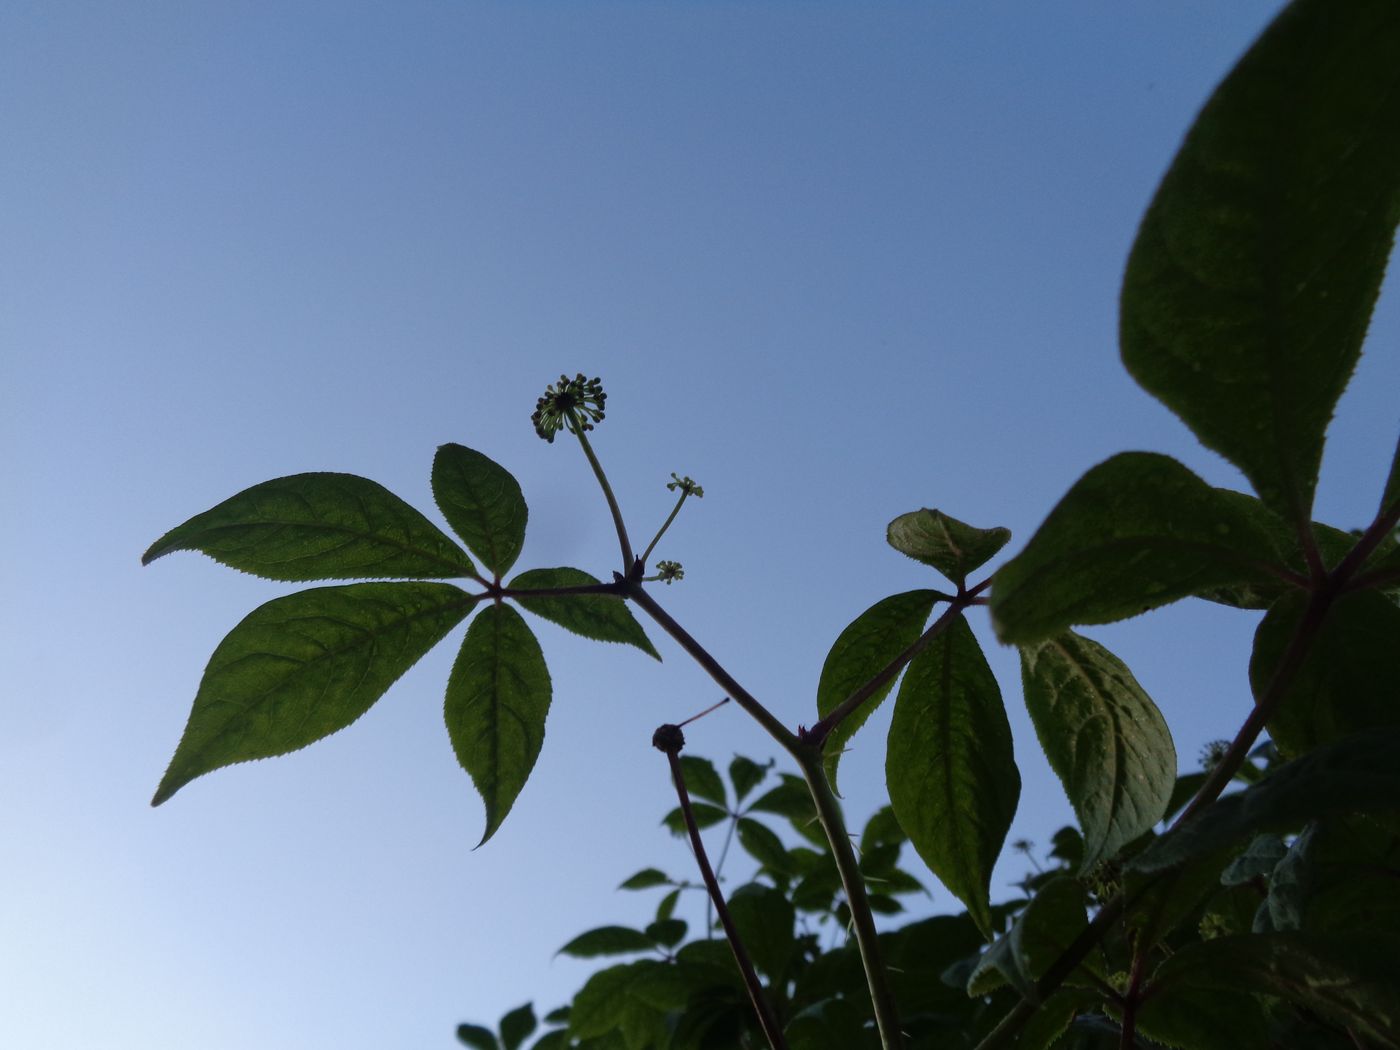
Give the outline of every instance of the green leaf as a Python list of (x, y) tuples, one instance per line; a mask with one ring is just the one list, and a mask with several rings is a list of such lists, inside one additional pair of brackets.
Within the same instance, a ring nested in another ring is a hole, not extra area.
[(456, 1032), (459, 1042), (476, 1050), (500, 1050), (500, 1045), (492, 1031), (482, 1026), (464, 1023), (459, 1025)]
[(772, 765), (771, 759), (767, 765), (762, 765), (742, 756), (736, 756), (731, 762), (729, 768), (729, 776), (735, 792), (736, 804), (741, 802), (764, 778)]
[(517, 1050), (535, 1029), (538, 1023), (531, 1003), (527, 1003), (503, 1015), (499, 1023), (499, 1029), (505, 1050)]
[(305, 473), (272, 480), (247, 489), (166, 533), (143, 554), (143, 565), (175, 550), (198, 550), (228, 566), (269, 579), (294, 582), (328, 579), (412, 577), (448, 578), (475, 576), (477, 571), (465, 552), (414, 508), (377, 483), (355, 475), (335, 473)]
[(469, 613), (476, 600), (454, 586), (437, 583), (400, 582), (355, 584), (306, 590), (265, 603), (242, 620), (215, 649), (205, 670), (184, 734), (151, 803), (158, 806), (195, 777), (223, 766), (293, 752), (355, 722), (408, 669)]
[[(920, 636), (937, 597), (932, 590), (915, 590), (883, 599), (865, 611), (844, 629), (828, 653), (818, 683), (817, 708), (820, 716), (825, 717), (891, 662)], [(824, 761), (828, 777), (835, 788), (837, 767), (846, 744), (890, 692), (897, 679), (892, 679), (833, 728), (827, 740)]]
[(1392, 510), (1400, 500), (1400, 440), (1397, 440), (1396, 448), (1384, 490), (1378, 514), (1382, 515)]
[(691, 795), (709, 800), (721, 806), (727, 806), (727, 799), (724, 784), (714, 766), (708, 759), (696, 756), (682, 755), (679, 759), (688, 790)]
[(658, 1010), (632, 994), (632, 986), (641, 976), (660, 964), (651, 960), (640, 960), (632, 963), (618, 965), (595, 973), (575, 996), (569, 1018), (569, 1030), (577, 1038), (586, 1039), (604, 1035), (616, 1030), (644, 1030), (652, 1018), (661, 1016)]
[(1316, 818), (1335, 813), (1382, 813), (1400, 810), (1400, 766), (1395, 757), (1400, 751), (1400, 729), (1390, 727), (1361, 733), (1318, 748), (1278, 768), (1266, 778), (1239, 793), (1223, 797), (1161, 837), (1127, 863), (1128, 869), (1146, 872), (1159, 871), (1228, 846), (1239, 839), (1269, 830), (1288, 830)]
[(985, 529), (973, 527), (937, 510), (926, 508), (899, 516), (890, 523), (887, 529), (887, 542), (901, 553), (936, 569), (949, 579), (961, 586), (968, 575), (996, 554), (1011, 538), (1010, 530), (1000, 527)]
[(1149, 985), (1152, 994), (1140, 1004), (1137, 1015), (1137, 1029), (1158, 1043), (1183, 1050), (1268, 1050), (1279, 1045), (1270, 1038), (1269, 1019), (1257, 999), (1250, 995), (1210, 988), (1175, 985), (1160, 989)]
[(658, 922), (667, 920), (672, 917), (681, 892), (680, 888), (676, 888), (665, 894), (658, 904), (655, 917)]
[(1035, 999), (1034, 984), (1087, 925), (1083, 889), (1073, 878), (1062, 876), (1052, 880), (1041, 889), (1014, 921), (1009, 932), (995, 941), (987, 950), (968, 981), (967, 992), (972, 996), (986, 995), (1008, 982), (1025, 998)]
[(795, 949), (794, 933), (795, 913), (793, 906), (785, 895), (772, 887), (752, 882), (737, 888), (729, 897), (728, 906), (741, 939), (757, 968), (775, 981), (782, 977)]
[(1086, 473), (1052, 511), (1021, 554), (997, 570), (989, 604), (1001, 641), (1022, 644), (1042, 640), (1077, 624), (1106, 623), (1134, 616), (1189, 595), (1229, 586), (1273, 579), (1267, 567), (1279, 559), (1271, 537), (1255, 516), (1168, 456), (1130, 451), (1113, 457)]
[(1284, 856), (1272, 871), (1265, 905), (1269, 920), (1270, 931), (1280, 932), (1300, 929), (1314, 880), (1314, 875), (1321, 862), (1317, 845), (1319, 823), (1311, 821), (1295, 839)]
[(997, 683), (967, 622), (960, 616), (910, 663), (897, 699), (888, 740), (886, 775), (890, 801), (902, 827), (922, 859), (952, 893), (962, 900), (982, 931), (990, 937), (993, 930), (989, 894), (991, 872), (1015, 812), (1020, 790), (1020, 777), (1014, 761), (1011, 736)]
[(432, 488), (435, 500), (450, 525), (482, 562), (498, 579), (509, 570), (517, 558), (523, 545), (528, 513), (519, 484), (510, 473), (481, 453), (450, 442), (439, 447), (432, 468)]
[(762, 823), (744, 816), (738, 820), (737, 834), (741, 847), (763, 866), (780, 875), (796, 874), (795, 864), (778, 835)]
[(658, 869), (652, 868), (646, 868), (638, 872), (619, 885), (618, 889), (633, 890), (644, 889), (671, 883), (669, 877)]
[(1161, 820), (1175, 786), (1177, 759), (1170, 732), (1158, 709), (1123, 662), (1098, 643), (1070, 632), (1038, 644), (1021, 647), (1024, 697), (1042, 747), (1053, 770), (1060, 779), (1084, 831), (1085, 851), (1080, 870), (1086, 871), (1150, 829)]
[(1264, 502), (1292, 521), (1307, 521), (1328, 422), (1356, 362), (1385, 268), (1400, 207), (1400, 95), (1394, 79), (1400, 64), (1400, 24), (1392, 0), (1302, 0), (1287, 7), (1216, 91), (1188, 135), (1142, 223), (1127, 266), (1122, 295), (1121, 342), (1124, 363), (1137, 381), (1186, 422), (1202, 442), (1241, 467)]
[(1289, 850), (1280, 835), (1267, 833), (1255, 837), (1245, 851), (1233, 860), (1222, 873), (1220, 880), (1222, 885), (1229, 887), (1247, 884), (1257, 878), (1269, 876)]
[[(1400, 724), (1400, 608), (1379, 592), (1359, 591), (1342, 596), (1333, 603), (1268, 727), (1271, 737), (1284, 755), (1299, 755), (1315, 746), (1367, 729)], [(1301, 621), (1308, 601), (1304, 594), (1284, 596), (1269, 611), (1258, 627), (1249, 672), (1256, 700), (1263, 696)]]
[(809, 789), (803, 779), (792, 774), (782, 773), (779, 785), (766, 792), (750, 805), (749, 811), (773, 813), (785, 817), (796, 831), (809, 841), (824, 849), (829, 848)]
[(650, 951), (654, 947), (652, 939), (641, 931), (623, 926), (609, 925), (590, 930), (571, 940), (556, 953), (582, 958)]
[(533, 1044), (531, 1050), (566, 1050), (570, 1044), (567, 1029), (555, 1029), (545, 1034)]
[(688, 924), (683, 920), (672, 918), (668, 918), (655, 921), (647, 926), (645, 930), (646, 935), (656, 944), (666, 947), (673, 947), (683, 940), (688, 929)]
[(449, 678), (444, 711), (449, 735), (458, 760), (471, 777), (486, 806), (486, 826), (480, 844), (485, 843), (501, 825), (528, 778), (541, 749), (552, 694), (550, 678), (538, 642), (518, 613), (507, 605), (494, 604), (481, 612), (470, 625)]
[[(730, 816), (726, 810), (703, 802), (692, 802), (691, 808), (697, 827), (702, 830), (722, 822)], [(670, 811), (662, 818), (662, 824), (675, 835), (684, 836), (688, 834), (682, 811), (678, 805)]]
[(1297, 933), (1275, 933), (1223, 937), (1187, 945), (1162, 964), (1153, 978), (1154, 986), (1180, 986), (1272, 995), (1334, 1019), (1352, 1029), (1365, 1042), (1372, 1041), (1386, 1047), (1400, 1046), (1400, 986), (1394, 978), (1400, 970), (1400, 951), (1391, 938), (1357, 936), (1335, 937)]
[[(576, 634), (591, 639), (633, 645), (659, 661), (661, 657), (621, 597), (605, 594), (587, 594), (528, 598), (514, 593), (513, 598), (527, 610), (555, 623)], [(598, 585), (600, 580), (581, 570), (565, 567), (529, 570), (516, 576), (508, 585), (511, 590), (525, 590)]]

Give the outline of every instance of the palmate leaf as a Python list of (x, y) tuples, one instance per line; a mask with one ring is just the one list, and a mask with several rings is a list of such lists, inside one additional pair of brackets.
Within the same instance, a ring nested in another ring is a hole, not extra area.
[(390, 685), (471, 611), (476, 599), (450, 584), (420, 582), (358, 584), (310, 589), (270, 601), (249, 614), (216, 648), (204, 673), (185, 732), (151, 804), (158, 805), (195, 777), (230, 764), (292, 752), (351, 724), (374, 704)]
[[(1400, 608), (1379, 592), (1360, 591), (1342, 596), (1332, 605), (1300, 668), (1292, 675), (1285, 694), (1268, 726), (1270, 735), (1284, 755), (1300, 755), (1315, 746), (1370, 728), (1400, 725)], [(1257, 700), (1263, 695), (1302, 619), (1307, 602), (1304, 594), (1286, 596), (1272, 607), (1257, 628), (1249, 676)]]
[(1170, 732), (1159, 710), (1125, 665), (1107, 649), (1091, 640), (1069, 632), (1036, 645), (1021, 647), (1021, 660), (1025, 701), (1047, 759), (1064, 786), (1084, 832), (1084, 853), (1080, 870), (1086, 871), (1153, 827), (1162, 818), (1175, 786), (1177, 759)]
[(907, 556), (931, 566), (959, 585), (963, 583), (967, 575), (978, 568), (1005, 546), (1012, 534), (1005, 528), (980, 529), (966, 524), (938, 510), (926, 508), (902, 515), (891, 522), (887, 530), (887, 543)]
[(958, 618), (910, 663), (898, 695), (889, 734), (886, 767), (887, 787), (895, 814), (919, 855), (950, 891), (961, 900), (986, 936), (994, 932), (989, 897), (991, 872), (1015, 812), (1020, 790), (1020, 776), (1014, 761), (1011, 735), (998, 686), (978, 643), (963, 617)]
[(1160, 871), (1215, 852), (1262, 831), (1294, 829), (1307, 821), (1335, 813), (1383, 813), (1400, 811), (1400, 728), (1389, 727), (1363, 732), (1320, 747), (1282, 766), (1242, 792), (1223, 797), (1161, 837), (1127, 863), (1127, 869), (1144, 872)]
[(1122, 293), (1121, 340), (1123, 361), (1136, 380), (1186, 422), (1201, 441), (1241, 467), (1264, 502), (1292, 521), (1308, 520), (1327, 424), (1357, 360), (1400, 216), (1400, 14), (1392, 0), (1301, 0), (1288, 6), (1223, 82), (1198, 117), (1144, 218), (1128, 264)]
[(177, 527), (155, 542), (142, 557), (143, 565), (175, 550), (199, 550), (225, 565), (265, 578), (282, 581), (410, 577), (447, 578), (474, 576), (477, 570), (466, 553), (415, 509), (376, 482), (349, 473), (303, 473), (254, 485)]
[(1190, 595), (1226, 586), (1276, 580), (1270, 568), (1280, 561), (1273, 534), (1239, 500), (1225, 496), (1169, 456), (1131, 451), (1113, 457), (1087, 472), (1056, 506), (1022, 552), (996, 572), (989, 604), (1001, 641), (1022, 644), (1040, 641), (1075, 625), (1105, 623), (1131, 617)]
[(499, 578), (512, 567), (523, 545), (528, 513), (519, 484), (509, 472), (482, 454), (458, 444), (450, 443), (439, 447), (432, 467), (432, 490), (437, 504), (451, 526), (488, 569)]
[[(937, 597), (932, 590), (914, 590), (883, 599), (865, 611), (843, 630), (829, 652), (822, 669), (817, 692), (817, 708), (820, 716), (825, 717), (887, 665), (920, 636)], [(824, 761), (828, 778), (835, 787), (837, 767), (846, 744), (893, 688), (896, 679), (892, 679), (834, 727), (827, 740)]]
[(494, 604), (481, 612), (470, 625), (449, 678), (444, 711), (449, 736), (459, 761), (471, 777), (486, 806), (486, 826), (479, 845), (485, 843), (501, 825), (528, 778), (541, 749), (552, 692), (550, 679), (539, 644), (517, 611), (503, 604)]

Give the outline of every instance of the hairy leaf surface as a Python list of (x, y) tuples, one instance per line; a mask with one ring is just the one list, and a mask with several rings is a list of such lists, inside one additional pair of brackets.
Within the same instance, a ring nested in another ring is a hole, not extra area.
[(141, 558), (144, 565), (174, 550), (199, 550), (225, 565), (268, 579), (297, 582), (330, 579), (413, 577), (446, 578), (473, 576), (477, 572), (466, 552), (410, 505), (376, 482), (351, 474), (322, 472), (293, 475), (255, 485), (183, 523), (156, 541)]
[(1176, 781), (1177, 760), (1171, 734), (1160, 712), (1123, 662), (1093, 640), (1069, 632), (1036, 645), (1021, 647), (1021, 660), (1025, 701), (1048, 761), (1063, 785), (1084, 831), (1085, 852), (1081, 872), (1116, 854), (1121, 847), (1151, 829), (1163, 817)]
[(1086, 473), (1052, 511), (1024, 550), (996, 572), (990, 602), (994, 623), (1002, 641), (1022, 644), (1046, 639), (1074, 625), (1106, 623), (1130, 617), (1190, 595), (1226, 586), (1273, 580), (1268, 567), (1278, 561), (1272, 537), (1253, 515), (1168, 456), (1130, 451), (1113, 457)]
[(184, 734), (151, 803), (158, 806), (191, 780), (221, 766), (295, 751), (354, 722), (412, 665), (470, 612), (476, 600), (454, 586), (439, 583), (400, 582), (355, 584), (306, 590), (265, 603), (242, 620), (215, 649), (205, 670)]
[(523, 545), (528, 515), (527, 507), (518, 482), (509, 472), (482, 454), (458, 444), (450, 443), (439, 446), (432, 468), (432, 488), (435, 500), (447, 521), (484, 565), (499, 578), (511, 569)]
[[(822, 669), (817, 692), (817, 712), (823, 718), (891, 662), (920, 636), (937, 597), (932, 590), (915, 590), (883, 599), (865, 611), (843, 630), (829, 652)], [(825, 764), (828, 777), (835, 787), (837, 767), (846, 744), (894, 687), (895, 679), (891, 679), (859, 707), (835, 726), (826, 742)]]
[(988, 891), (991, 872), (1015, 812), (1021, 781), (1013, 756), (1011, 735), (998, 686), (978, 643), (963, 617), (958, 618), (910, 663), (898, 696), (889, 735), (886, 768), (888, 792), (896, 815), (919, 855), (939, 879), (965, 904), (980, 928), (990, 937), (993, 929)]
[(479, 846), (495, 834), (527, 780), (542, 747), (546, 719), (552, 696), (551, 682), (539, 644), (517, 611), (505, 605), (495, 604), (482, 611), (470, 625), (449, 678), (444, 711), (449, 736), (461, 766), (469, 773), (486, 807), (486, 826)]
[[(1286, 694), (1268, 726), (1271, 737), (1284, 755), (1300, 755), (1313, 747), (1369, 728), (1400, 725), (1400, 608), (1383, 595), (1373, 591), (1360, 591), (1342, 596), (1332, 605), (1300, 668), (1292, 675)], [(1249, 673), (1256, 700), (1263, 696), (1304, 614), (1308, 599), (1302, 593), (1284, 597), (1269, 610), (1257, 629)]]
[(887, 542), (903, 554), (933, 567), (960, 586), (968, 575), (996, 554), (1011, 538), (1010, 530), (1000, 527), (985, 529), (973, 527), (937, 510), (926, 508), (899, 516), (890, 523), (887, 529)]
[[(607, 594), (584, 594), (580, 595), (537, 597), (513, 596), (528, 611), (553, 622), (578, 635), (591, 639), (633, 645), (659, 661), (661, 657), (622, 598)], [(601, 581), (584, 571), (567, 567), (527, 570), (510, 581), (509, 589), (532, 590), (598, 585)]]
[(1400, 14), (1392, 0), (1303, 0), (1288, 6), (1215, 92), (1191, 130), (1146, 214), (1130, 257), (1122, 294), (1121, 341), (1124, 364), (1141, 385), (1184, 419), (1201, 441), (1241, 467), (1265, 502), (1293, 522), (1308, 520), (1327, 424), (1355, 365), (1389, 255), (1400, 206)]

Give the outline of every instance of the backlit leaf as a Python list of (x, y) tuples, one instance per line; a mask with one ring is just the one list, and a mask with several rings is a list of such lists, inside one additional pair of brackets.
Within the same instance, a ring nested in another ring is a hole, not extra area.
[(731, 762), (729, 768), (729, 776), (735, 792), (736, 803), (740, 803), (764, 778), (772, 764), (762, 765), (742, 756), (736, 756)]
[[(817, 711), (823, 718), (880, 671), (921, 635), (936, 598), (935, 591), (917, 590), (894, 595), (881, 600), (864, 612), (842, 631), (827, 656), (818, 682)], [(826, 741), (825, 762), (828, 777), (835, 787), (837, 767), (846, 744), (893, 688), (896, 679), (892, 679), (836, 726)]]
[[(1292, 675), (1285, 695), (1268, 726), (1270, 735), (1284, 755), (1298, 755), (1316, 746), (1368, 728), (1400, 725), (1400, 608), (1379, 592), (1359, 590), (1336, 599), (1311, 644), (1302, 666)], [(1264, 694), (1305, 612), (1306, 596), (1301, 593), (1284, 597), (1272, 607), (1257, 628), (1249, 676), (1257, 700)]]
[(1042, 747), (1053, 770), (1060, 779), (1084, 831), (1085, 849), (1081, 872), (1116, 854), (1121, 847), (1152, 828), (1163, 816), (1176, 781), (1177, 762), (1171, 734), (1160, 712), (1123, 662), (1098, 643), (1069, 631), (1039, 644), (1021, 647), (1024, 697)]
[(159, 805), (195, 777), (226, 765), (293, 752), (352, 723), (373, 705), (392, 683), (470, 612), (476, 600), (451, 584), (397, 582), (355, 584), (306, 590), (268, 602), (243, 619), (216, 648), (205, 671), (183, 736), (151, 804)]
[(1087, 472), (1056, 506), (1022, 552), (996, 572), (990, 600), (993, 620), (1002, 641), (1021, 644), (1043, 640), (1077, 624), (1106, 623), (1130, 617), (1190, 595), (1225, 586), (1274, 580), (1268, 567), (1279, 559), (1271, 535), (1234, 499), (1224, 496), (1169, 456), (1131, 451), (1113, 457)]
[(482, 454), (458, 444), (450, 443), (439, 447), (432, 467), (432, 488), (435, 500), (447, 521), (482, 563), (499, 578), (511, 569), (523, 545), (528, 513), (518, 482), (509, 472)]
[(505, 1050), (517, 1050), (535, 1029), (538, 1023), (531, 1003), (527, 1003), (503, 1015), (500, 1021), (499, 1029)]
[(968, 525), (937, 510), (927, 508), (902, 515), (891, 522), (887, 529), (887, 543), (907, 556), (931, 566), (956, 583), (962, 584), (966, 577), (992, 557), (1010, 540), (1011, 532), (1004, 528), (981, 529)]
[[(691, 807), (697, 827), (702, 830), (722, 822), (730, 816), (726, 810), (703, 802), (693, 801)], [(676, 806), (663, 817), (662, 824), (675, 835), (684, 836), (688, 834), (682, 810)]]
[(724, 784), (711, 761), (703, 757), (688, 755), (681, 755), (679, 760), (688, 790), (692, 796), (709, 800), (721, 806), (727, 806), (727, 799)]
[[(590, 594), (546, 597), (524, 597), (518, 594), (513, 597), (527, 610), (557, 624), (574, 633), (590, 639), (631, 644), (659, 661), (660, 656), (622, 598), (606, 594)], [(525, 590), (598, 585), (600, 581), (584, 571), (566, 567), (529, 570), (516, 576), (509, 584), (511, 590)]]
[(618, 889), (637, 890), (663, 885), (667, 885), (670, 881), (669, 877), (659, 870), (654, 868), (646, 868), (638, 872), (619, 885)]
[(1400, 21), (1393, 0), (1303, 0), (1288, 6), (1224, 81), (1199, 115), (1146, 214), (1128, 263), (1122, 295), (1121, 343), (1124, 363), (1140, 384), (1179, 415), (1201, 440), (1243, 469), (1263, 501), (1293, 521), (1308, 519), (1327, 423), (1357, 360), (1400, 215), (1400, 96), (1394, 73), (1400, 66)]
[(506, 605), (494, 603), (475, 618), (468, 630), (449, 678), (444, 712), (449, 735), (458, 760), (471, 777), (486, 806), (486, 827), (480, 843), (487, 841), (505, 819), (531, 771), (541, 748), (552, 694), (550, 678), (538, 643), (518, 612)]
[(759, 883), (748, 883), (736, 889), (729, 897), (728, 906), (741, 939), (757, 968), (775, 980), (781, 976), (791, 959), (795, 947), (794, 934), (795, 912), (792, 904), (784, 894), (773, 888)]
[(895, 814), (921, 858), (950, 891), (962, 900), (982, 931), (990, 937), (993, 930), (989, 897), (991, 872), (1015, 812), (1020, 790), (1020, 777), (1014, 761), (1010, 731), (998, 686), (978, 643), (964, 619), (959, 617), (910, 663), (898, 696), (889, 733), (886, 767), (887, 786)]
[(457, 1027), (456, 1034), (459, 1042), (476, 1050), (499, 1050), (499, 1044), (494, 1033), (490, 1029), (477, 1025), (464, 1023)]
[(409, 577), (447, 578), (473, 576), (476, 570), (465, 552), (414, 508), (377, 483), (355, 475), (323, 472), (293, 475), (255, 485), (178, 526), (154, 543), (142, 558), (143, 565), (175, 550), (198, 550), (228, 566), (269, 579), (284, 581)]
[(652, 939), (640, 930), (614, 925), (592, 929), (578, 936), (559, 949), (558, 954), (584, 958), (650, 951), (654, 947)]

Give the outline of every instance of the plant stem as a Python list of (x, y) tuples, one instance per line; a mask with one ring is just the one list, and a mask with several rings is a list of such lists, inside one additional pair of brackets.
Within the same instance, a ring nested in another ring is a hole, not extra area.
[(728, 909), (714, 872), (708, 860), (692, 808), (678, 751), (667, 749), (666, 753), (681, 809), (698, 866), (716, 912), (719, 917), (754, 1008), (772, 1050), (788, 1050), (782, 1031), (771, 1011), (760, 982)]
[(599, 460), (593, 450), (585, 432), (578, 430), (575, 434), (605, 495), (613, 519), (619, 542), (623, 564), (623, 574), (630, 577), (633, 571), (635, 561), (624, 521), (617, 500)]
[(840, 805), (826, 778), (820, 748), (808, 745), (798, 758), (841, 878), (867, 980), (876, 1022), (884, 1050), (901, 1050), (903, 1038), (886, 970), (880, 956), (877, 933), (859, 865), (849, 838)]
[(671, 512), (638, 560), (645, 565), (650, 555), (662, 537), (676, 518), (682, 506), (690, 494), (683, 486), (677, 501)]

